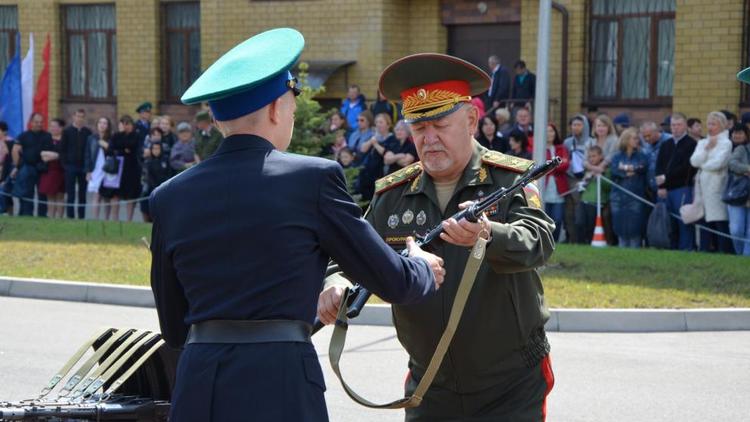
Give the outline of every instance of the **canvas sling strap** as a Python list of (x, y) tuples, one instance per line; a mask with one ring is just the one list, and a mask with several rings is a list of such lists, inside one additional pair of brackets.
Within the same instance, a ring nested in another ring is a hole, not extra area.
[(143, 363), (165, 343), (160, 337), (158, 340), (141, 355), (136, 362), (133, 363), (118, 379), (114, 381), (104, 393), (103, 398), (105, 398), (115, 392)]
[(419, 406), (424, 396), (432, 382), (441, 364), (454, 335), (485, 253), (487, 241), (480, 237), (470, 252), (452, 307), (447, 324), (423, 377), (412, 395), (386, 404), (377, 404), (364, 399), (352, 390), (343, 379), (339, 364), (345, 343), (348, 326), (345, 301), (348, 291), (344, 294), (340, 305), (329, 348), (329, 359), (333, 370), (345, 391), (354, 401), (366, 407), (384, 409), (410, 408)]
[(70, 358), (64, 365), (49, 381), (47, 385), (41, 391), (37, 399), (41, 399), (51, 392), (81, 358), (88, 349), (98, 340), (103, 337), (111, 334), (116, 330), (113, 328), (108, 328), (94, 335), (85, 342), (81, 346)]
[(113, 377), (145, 344), (152, 341), (156, 338), (160, 338), (160, 334), (156, 333), (146, 332), (147, 334), (142, 337), (126, 351), (102, 374), (98, 377), (83, 391), (82, 396), (84, 398), (88, 397), (95, 393)]
[(67, 382), (62, 388), (58, 394), (58, 398), (65, 397), (80, 383), (93, 367), (106, 352), (109, 351), (118, 340), (126, 338), (134, 330), (115, 330), (115, 331), (104, 344), (101, 345), (88, 360), (84, 362), (76, 372)]
[(146, 336), (147, 331), (135, 330), (113, 351), (109, 355), (93, 372), (77, 385), (70, 395), (71, 400), (81, 397), (90, 385), (97, 379), (127, 350), (135, 343)]

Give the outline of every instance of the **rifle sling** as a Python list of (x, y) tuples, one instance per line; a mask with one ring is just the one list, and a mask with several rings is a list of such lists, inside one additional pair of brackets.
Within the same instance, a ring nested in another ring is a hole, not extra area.
[(429, 364), (424, 374), (412, 396), (403, 398), (386, 404), (377, 404), (364, 399), (352, 390), (343, 379), (339, 364), (345, 343), (348, 325), (346, 313), (347, 309), (345, 304), (348, 291), (343, 296), (341, 305), (339, 309), (329, 348), (329, 359), (333, 370), (345, 391), (354, 401), (366, 407), (384, 409), (410, 408), (419, 406), (425, 394), (429, 388), (442, 362), (454, 335), (484, 256), (487, 240), (480, 237), (470, 252), (469, 257), (454, 300), (448, 322)]
[(71, 393), (70, 397), (75, 398), (80, 397), (94, 381), (116, 361), (119, 356), (135, 342), (143, 337), (147, 334), (147, 331), (135, 330), (97, 367), (98, 368), (77, 385), (76, 389)]
[(96, 334), (86, 341), (69, 359), (64, 365), (50, 380), (47, 385), (42, 389), (38, 398), (42, 398), (51, 392), (54, 388), (81, 358), (88, 349), (90, 347), (99, 339), (107, 335), (116, 330), (112, 328), (108, 328)]
[(83, 391), (82, 396), (85, 398), (95, 393), (113, 377), (123, 366), (142, 346), (160, 335), (157, 333), (146, 332), (146, 334), (142, 337), (118, 359), (101, 375), (97, 378)]
[(105, 343), (101, 345), (87, 361), (83, 363), (76, 373), (72, 376), (62, 388), (58, 394), (58, 398), (67, 396), (85, 377), (93, 367), (106, 352), (110, 350), (115, 343), (120, 339), (123, 339), (134, 330), (124, 330), (121, 332), (117, 329), (113, 334)]
[(162, 346), (165, 342), (161, 338), (157, 341), (129, 368), (116, 380), (114, 381), (104, 393), (106, 395), (110, 395), (116, 391), (146, 360)]

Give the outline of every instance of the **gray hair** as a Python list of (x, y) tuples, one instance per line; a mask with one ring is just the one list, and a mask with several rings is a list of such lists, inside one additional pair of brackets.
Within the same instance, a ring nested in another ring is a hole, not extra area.
[(641, 124), (640, 129), (643, 130), (655, 130), (659, 132), (660, 128), (655, 122), (651, 121), (646, 121)]

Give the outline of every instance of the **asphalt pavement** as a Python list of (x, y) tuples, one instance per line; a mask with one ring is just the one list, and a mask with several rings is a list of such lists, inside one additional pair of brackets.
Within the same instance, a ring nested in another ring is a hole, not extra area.
[[(549, 398), (548, 421), (747, 421), (746, 399), (750, 390), (750, 332), (718, 332), (644, 333), (549, 333), (556, 384)], [(108, 326), (154, 329), (158, 327), (155, 310), (150, 308), (0, 297), (0, 400), (18, 400), (34, 396), (52, 375), (95, 330)], [(407, 357), (396, 340), (392, 327), (352, 326), (342, 364), (344, 375), (356, 391), (372, 401), (388, 401), (401, 397)], [(403, 421), (402, 411), (366, 409), (352, 402), (344, 393), (330, 369), (327, 352), (330, 329), (325, 329), (314, 337), (328, 386), (326, 395), (331, 421)]]

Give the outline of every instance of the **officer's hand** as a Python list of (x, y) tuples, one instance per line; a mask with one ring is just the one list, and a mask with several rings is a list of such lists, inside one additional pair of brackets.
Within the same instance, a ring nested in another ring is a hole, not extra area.
[[(491, 233), (490, 228), (490, 223), (486, 216), (483, 215), (478, 222), (474, 223), (464, 219), (457, 221), (451, 218), (442, 222), (444, 232), (440, 234), (441, 239), (449, 243), (459, 246), (473, 247), (480, 235), (484, 238), (488, 240)], [(459, 209), (464, 209), (473, 203), (470, 200), (459, 205)]]
[(344, 291), (344, 287), (333, 285), (322, 291), (319, 296), (317, 314), (320, 321), (326, 325), (331, 324), (335, 322)]
[(444, 263), (443, 259), (436, 255), (430, 253), (422, 250), (415, 242), (412, 236), (406, 238), (406, 246), (410, 257), (419, 257), (425, 259), (428, 263), (434, 275), (436, 285), (435, 286), (436, 290), (440, 288), (440, 286), (443, 282), (446, 271), (443, 267)]

